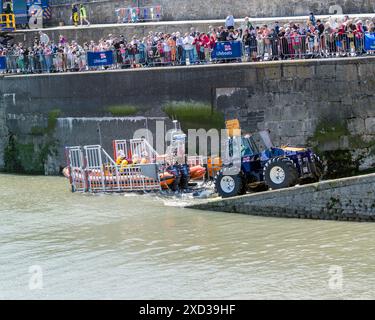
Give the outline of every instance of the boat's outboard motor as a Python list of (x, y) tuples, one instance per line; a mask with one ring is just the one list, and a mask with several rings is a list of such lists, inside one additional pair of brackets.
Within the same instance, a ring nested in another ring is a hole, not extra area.
[(180, 179), (180, 183), (179, 185), (182, 190), (186, 190), (189, 188), (190, 174), (190, 169), (188, 165), (187, 164), (183, 164), (179, 166), (179, 168), (181, 177)]
[(174, 181), (170, 187), (171, 190), (174, 191), (174, 192), (179, 190), (179, 188), (181, 177), (179, 166), (180, 165), (176, 164), (171, 166), (170, 165), (167, 169), (167, 172), (173, 175), (174, 175), (175, 179)]

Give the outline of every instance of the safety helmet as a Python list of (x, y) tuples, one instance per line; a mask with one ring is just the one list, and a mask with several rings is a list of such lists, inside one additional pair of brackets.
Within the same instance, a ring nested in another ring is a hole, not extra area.
[(125, 156), (125, 152), (123, 150), (119, 150), (118, 155), (119, 157), (124, 158)]

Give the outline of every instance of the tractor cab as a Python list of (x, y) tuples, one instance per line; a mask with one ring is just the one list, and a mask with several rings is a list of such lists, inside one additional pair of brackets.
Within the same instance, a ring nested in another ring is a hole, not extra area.
[(242, 135), (239, 122), (236, 118), (235, 120), (230, 120), (226, 122), (226, 125), (228, 140), (227, 144), (229, 145), (229, 157), (233, 157), (233, 145), (240, 144), (241, 148), (241, 157), (245, 157), (259, 155), (265, 150), (271, 150), (274, 146), (271, 140), (269, 130), (259, 131), (258, 133)]
[(239, 120), (234, 120), (226, 121), (227, 137), (223, 151), (223, 163), (224, 165), (223, 170), (228, 174), (232, 176), (233, 172), (240, 171), (243, 176), (249, 181), (258, 181), (262, 180), (262, 173), (263, 175), (262, 165), (263, 153), (273, 147), (268, 131), (263, 131), (250, 135), (251, 134), (242, 135)]
[(249, 156), (253, 156), (258, 154), (260, 153), (259, 149), (252, 136), (250, 135), (246, 135), (242, 137), (241, 138), (241, 157)]
[(274, 146), (271, 140), (269, 130), (265, 130), (252, 134), (248, 134), (242, 137), (242, 143), (241, 141), (243, 156), (250, 156), (258, 154), (260, 154), (266, 150), (271, 150), (275, 147)]
[(228, 146), (224, 155), (230, 163), (231, 159), (235, 156), (234, 152), (235, 148), (233, 147), (237, 144), (240, 145), (240, 149), (241, 159), (246, 158), (258, 159), (262, 158), (262, 159), (273, 153), (275, 149), (271, 141), (269, 131), (264, 130), (253, 134), (239, 135), (234, 135), (229, 133), (227, 144)]

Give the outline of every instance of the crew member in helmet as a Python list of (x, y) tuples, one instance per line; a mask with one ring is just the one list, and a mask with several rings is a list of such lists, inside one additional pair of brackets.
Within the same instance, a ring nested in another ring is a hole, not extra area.
[(121, 150), (118, 152), (118, 156), (116, 160), (116, 163), (119, 167), (120, 165), (120, 172), (123, 172), (125, 168), (129, 166), (132, 163), (126, 157), (126, 156), (123, 150)]
[(126, 161), (126, 157), (125, 154), (123, 150), (120, 150), (118, 153), (117, 160), (116, 158), (116, 163), (117, 165), (121, 165), (123, 161)]

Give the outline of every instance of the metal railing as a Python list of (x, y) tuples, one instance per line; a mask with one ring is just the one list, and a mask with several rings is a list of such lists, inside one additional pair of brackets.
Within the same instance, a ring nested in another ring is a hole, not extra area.
[(67, 147), (66, 149), (70, 178), (69, 178), (73, 192), (88, 192), (92, 193), (115, 192), (150, 191), (157, 191), (161, 189), (158, 166), (155, 164), (135, 164), (126, 165), (122, 164), (118, 165), (101, 146), (97, 145), (92, 146), (76, 147)]
[(160, 157), (158, 153), (152, 147), (147, 140), (143, 139), (133, 139), (129, 140), (114, 140), (113, 143), (114, 159), (117, 159), (121, 152), (128, 158), (136, 159), (144, 162), (148, 164), (152, 164), (157, 163), (157, 159)]
[(75, 4), (79, 3), (88, 4), (94, 3), (107, 2), (112, 1), (110, 0), (95, 0), (97, 1), (89, 0), (78, 1), (76, 0), (50, 0), (50, 5), (53, 6), (63, 6)]
[(67, 161), (69, 169), (70, 178), (69, 178), (73, 193), (74, 192), (85, 192), (87, 189), (87, 177), (85, 169), (86, 165), (85, 165), (83, 153), (82, 148), (78, 146), (79, 147), (71, 147), (66, 149), (66, 153)]
[(320, 36), (314, 35), (297, 35), (285, 37), (273, 37), (257, 39), (249, 42), (251, 43), (244, 46), (244, 55), (246, 61), (256, 61), (301, 59), (314, 58), (324, 58), (344, 56), (355, 56), (374, 53), (365, 49), (364, 42), (364, 34), (359, 36), (353, 33), (341, 34), (330, 34), (326, 33)]
[(158, 5), (159, 6), (136, 7), (130, 7), (124, 8), (126, 7), (116, 9), (115, 11), (117, 18), (117, 23), (132, 23), (152, 21), (158, 21), (162, 20), (163, 10), (162, 6)]
[(328, 58), (350, 56), (375, 55), (375, 50), (365, 50), (364, 34), (359, 35), (355, 33), (346, 33), (344, 34), (324, 34), (320, 36), (302, 35), (283, 37), (253, 38), (246, 42), (241, 42), (241, 53), (239, 57), (213, 57), (213, 48), (205, 48), (201, 50), (202, 46), (195, 46), (189, 50), (185, 50), (182, 45), (178, 46), (172, 46), (164, 43), (156, 46), (150, 46), (146, 44), (131, 45), (117, 50), (110, 50), (111, 58), (107, 65), (91, 66), (88, 60), (87, 52), (81, 50), (68, 53), (60, 52), (56, 53), (30, 52), (26, 54), (24, 50), (4, 50), (0, 55), (6, 57), (6, 68), (1, 72), (8, 73), (39, 73), (62, 72), (74, 72), (94, 70), (122, 69), (201, 64), (209, 64), (227, 62), (241, 62), (279, 60), (289, 60), (319, 58)]
[[(67, 169), (63, 169), (69, 173), (69, 179), (71, 186), (73, 192), (108, 193), (114, 192), (153, 191), (158, 191), (165, 186), (165, 182), (161, 183), (162, 178), (176, 163), (172, 154), (168, 153), (168, 147), (165, 155), (159, 155), (148, 142), (146, 139), (134, 139), (130, 140), (117, 140), (113, 141), (113, 158), (99, 145), (66, 147)], [(222, 167), (221, 158), (213, 156), (209, 157), (205, 156), (188, 156), (184, 154), (179, 164), (185, 164), (190, 168), (195, 168), (191, 179), (196, 180), (201, 180), (204, 176), (203, 168), (196, 168), (199, 166), (206, 168), (206, 178), (211, 179), (215, 177)]]

